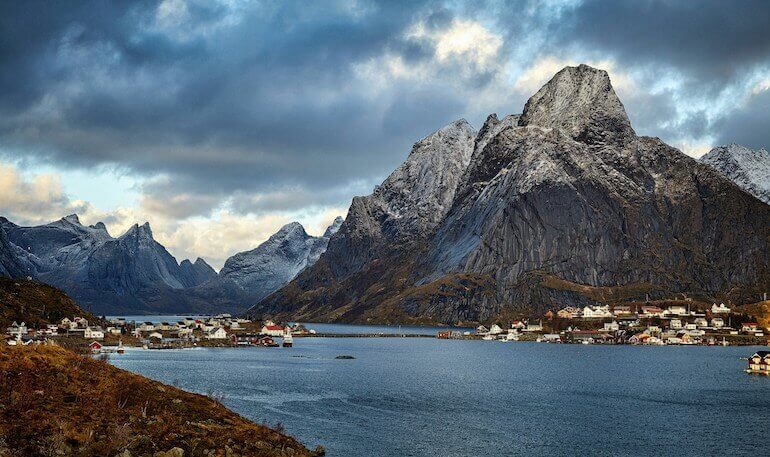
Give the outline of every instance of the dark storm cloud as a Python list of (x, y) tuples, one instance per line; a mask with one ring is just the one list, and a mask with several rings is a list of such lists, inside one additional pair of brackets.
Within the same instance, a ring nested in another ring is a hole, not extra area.
[[(717, 141), (721, 145), (736, 142), (748, 147), (755, 149), (763, 148), (770, 149), (770, 90), (766, 90), (749, 99), (747, 103), (734, 112), (716, 121), (715, 129), (718, 133)], [(740, 138), (739, 142), (736, 138)]]
[[(497, 63), (527, 67), (539, 56), (580, 49), (598, 58), (614, 58), (622, 69), (637, 69), (646, 83), (652, 83), (670, 68), (690, 82), (684, 90), (711, 96), (770, 61), (770, 8), (764, 2), (586, 2), (555, 8), (535, 2), (454, 2), (448, 5), (431, 2), (258, 2), (230, 7), (202, 1), (144, 2), (0, 2), (0, 145), (15, 152), (15, 159), (42, 158), (61, 168), (114, 164), (141, 175), (164, 174), (169, 180), (144, 186), (151, 205), (160, 205), (180, 193), (178, 217), (209, 212), (230, 195), (233, 208), (243, 211), (328, 203), (362, 183), (381, 178), (405, 157), (414, 141), (456, 118), (467, 117), (474, 95), (500, 80), (498, 66), (475, 66), (465, 59), (437, 64), (435, 42), (428, 37), (406, 33), (419, 21), (428, 34), (448, 29), (456, 19), (478, 19), (506, 38)], [(659, 120), (677, 117), (675, 93), (661, 92), (629, 101), (631, 119), (652, 133), (701, 135), (713, 128), (737, 141), (764, 141), (762, 135), (725, 121), (709, 123), (704, 113), (694, 113), (658, 128)], [(387, 80), (385, 90), (377, 87), (382, 56), (397, 56), (406, 67), (432, 66), (432, 77), (407, 81)], [(748, 103), (730, 116), (762, 116), (758, 106)], [(511, 105), (511, 113), (520, 110), (524, 100), (512, 99), (488, 108), (490, 112)]]

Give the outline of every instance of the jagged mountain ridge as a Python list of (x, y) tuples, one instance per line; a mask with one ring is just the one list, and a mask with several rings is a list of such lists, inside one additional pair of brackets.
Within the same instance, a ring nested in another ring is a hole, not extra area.
[(393, 242), (364, 261), (346, 263), (345, 256), (356, 258), (368, 245), (337, 240), (345, 232), (360, 233), (358, 240), (376, 239), (388, 219), (359, 217), (353, 206), (341, 230), (317, 264), (251, 310), (251, 314), (266, 314), (295, 319), (438, 322), (485, 321), (503, 312), (540, 313), (550, 306), (591, 303), (604, 297), (664, 296), (678, 291), (740, 300), (770, 285), (769, 208), (738, 189), (724, 177), (655, 138), (637, 137), (606, 73), (584, 65), (562, 69), (528, 101), (521, 116), (508, 117), (505, 124), (492, 115), (476, 136), (470, 162), (461, 172), (451, 206), (434, 229), (427, 228), (408, 243)]
[[(291, 248), (292, 239), (272, 250), (270, 240), (251, 252), (263, 253), (255, 269), (249, 270), (249, 252), (233, 256), (221, 276), (202, 259), (198, 258), (195, 263), (185, 260), (180, 263), (154, 238), (149, 224), (135, 225), (118, 238), (113, 238), (101, 222), (89, 227), (82, 224), (75, 214), (47, 224), (31, 227), (20, 226), (0, 217), (0, 275), (17, 278), (28, 276), (63, 289), (87, 309), (104, 314), (173, 313), (241, 311), (290, 280), (303, 268), (314, 263), (325, 249), (329, 238), (338, 229), (343, 219), (338, 218), (321, 237), (310, 237), (298, 223), (288, 224), (303, 236), (296, 249)], [(249, 281), (262, 284), (262, 289), (251, 288)], [(271, 240), (281, 236), (280, 230)]]
[(699, 159), (700, 162), (711, 166), (726, 176), (744, 190), (770, 205), (770, 153), (766, 149), (754, 150), (734, 143), (728, 145), (714, 148)]

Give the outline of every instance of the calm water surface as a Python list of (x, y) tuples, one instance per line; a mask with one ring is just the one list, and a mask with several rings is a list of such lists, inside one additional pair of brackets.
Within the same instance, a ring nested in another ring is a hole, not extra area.
[[(770, 377), (751, 376), (741, 372), (747, 363), (738, 359), (758, 349), (743, 347), (651, 347), (560, 345), (404, 338), (295, 338), (295, 348), (241, 348), (162, 351), (131, 350), (111, 358), (115, 365), (194, 392), (222, 392), (227, 406), (256, 422), (282, 423), (287, 431), (311, 448), (320, 443), (331, 456), (614, 455), (766, 455), (770, 415)], [(335, 360), (341, 354), (353, 355), (356, 360)]]

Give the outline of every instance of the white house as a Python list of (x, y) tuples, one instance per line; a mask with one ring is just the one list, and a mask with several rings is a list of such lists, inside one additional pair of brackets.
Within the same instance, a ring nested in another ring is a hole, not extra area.
[(72, 323), (72, 322), (69, 318), (65, 317), (60, 322), (60, 327), (64, 329), (69, 329)]
[(97, 326), (95, 327), (87, 326), (84, 331), (84, 338), (89, 339), (100, 340), (104, 338), (104, 332), (102, 328)]
[(218, 327), (216, 328), (211, 330), (206, 333), (206, 338), (209, 339), (226, 339), (227, 337), (227, 332), (222, 327)]
[(683, 305), (670, 305), (664, 313), (668, 315), (685, 316), (689, 314), (686, 307)]
[(137, 327), (139, 331), (147, 332), (154, 331), (156, 328), (155, 324), (152, 324), (154, 323), (147, 321), (149, 322), (143, 322)]
[(113, 335), (119, 335), (122, 333), (121, 328), (116, 327), (112, 326), (110, 326), (106, 328), (106, 332)]
[(238, 321), (232, 321), (230, 324), (230, 329), (233, 330), (241, 329), (242, 328)]
[(675, 318), (670, 320), (670, 328), (673, 329), (681, 329), (682, 327), (682, 323), (681, 319)]
[(163, 339), (163, 335), (159, 332), (153, 332), (149, 334), (148, 338), (153, 339), (157, 339), (161, 340)]
[(605, 322), (604, 325), (604, 330), (606, 331), (615, 332), (619, 331), (619, 326), (618, 322), (614, 321), (610, 322)]
[(721, 318), (712, 318), (711, 321), (711, 327), (716, 329), (723, 328), (725, 324), (723, 319)]
[(704, 318), (696, 318), (694, 322), (697, 328), (704, 328), (708, 327), (708, 321)]
[(534, 324), (530, 324), (528, 323), (526, 328), (522, 331), (529, 332), (542, 332), (543, 328), (541, 323)]
[(582, 311), (582, 317), (587, 319), (592, 318), (607, 318), (613, 316), (609, 309), (609, 306), (597, 306), (593, 307), (585, 306)]
[(716, 303), (712, 305), (711, 309), (711, 313), (714, 314), (729, 314), (731, 310), (729, 307), (725, 306), (725, 304), (721, 302), (718, 306)]
[(502, 328), (498, 325), (496, 324), (494, 324), (490, 327), (489, 334), (498, 335), (503, 333), (503, 332)]
[(18, 323), (14, 321), (11, 326), (7, 328), (7, 334), (11, 336), (17, 337), (21, 337), (27, 335), (28, 331), (25, 322)]

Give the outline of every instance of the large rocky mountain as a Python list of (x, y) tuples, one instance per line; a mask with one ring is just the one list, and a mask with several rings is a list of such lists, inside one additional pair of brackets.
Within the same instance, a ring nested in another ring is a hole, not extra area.
[(454, 122), (417, 143), (406, 162), (369, 196), (354, 199), (347, 218), (317, 263), (299, 274), (296, 279), (252, 308), (250, 314), (302, 319), (372, 322), (456, 322), (485, 321), (501, 315), (540, 313), (556, 307), (685, 293), (694, 296), (727, 298), (740, 302), (754, 299), (759, 291), (770, 289), (770, 207), (740, 189), (722, 175), (655, 138), (637, 136), (605, 72), (583, 65), (562, 69), (526, 103), (521, 116), (490, 116), (477, 134), (465, 121)]
[(239, 253), (227, 259), (219, 274), (220, 280), (231, 281), (252, 295), (256, 302), (292, 280), (297, 274), (308, 266), (314, 264), (326, 249), (330, 237), (338, 231), (343, 219), (338, 216), (321, 237), (309, 236), (302, 225), (297, 222), (293, 222), (284, 226), (266, 241), (253, 250)]
[(82, 224), (75, 214), (51, 223), (32, 227), (22, 227), (0, 217), (0, 276), (29, 277), (62, 288), (87, 310), (102, 314), (237, 312), (242, 311), (294, 278), (299, 271), (315, 262), (326, 248), (329, 238), (338, 229), (343, 219), (338, 218), (322, 237), (311, 237), (297, 222), (287, 225), (256, 249), (230, 257), (220, 275), (200, 257), (193, 263), (186, 259), (178, 264), (175, 258), (154, 238), (149, 224), (135, 225), (118, 238), (113, 238), (101, 222), (89, 227)]
[(770, 153), (766, 149), (754, 150), (734, 143), (728, 145), (715, 148), (700, 158), (700, 162), (707, 164), (718, 170), (744, 190), (770, 205)]

